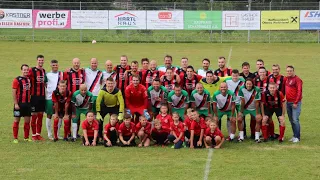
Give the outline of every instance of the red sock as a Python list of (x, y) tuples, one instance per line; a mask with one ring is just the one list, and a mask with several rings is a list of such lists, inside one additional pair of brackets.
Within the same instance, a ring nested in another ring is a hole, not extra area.
[(274, 136), (274, 122), (272, 121), (269, 123), (268, 130), (269, 135)]
[(70, 120), (64, 120), (64, 138), (68, 138), (67, 137), (70, 131)]
[(54, 121), (54, 138), (57, 139), (58, 139), (58, 133), (57, 135), (58, 131), (58, 128), (59, 118), (55, 118)]
[(13, 124), (13, 133), (14, 139), (18, 139), (19, 124), (19, 121), (17, 122), (18, 121), (14, 121)]
[(279, 127), (280, 131), (280, 134), (279, 139), (282, 140), (284, 136), (285, 130), (285, 126), (281, 126)]
[(251, 120), (250, 123), (250, 125), (251, 135), (255, 135), (255, 133), (256, 121), (255, 120)]
[(32, 134), (33, 136), (36, 135), (36, 127), (37, 115), (32, 115), (31, 122)]
[(267, 126), (266, 125), (262, 125), (261, 130), (262, 128), (262, 134), (264, 138), (264, 139), (268, 139), (268, 133)]
[(39, 136), (41, 134), (42, 126), (43, 114), (42, 113), (38, 113), (37, 115), (36, 128), (36, 132)]
[(27, 139), (29, 138), (30, 128), (30, 122), (24, 122), (24, 138)]
[[(77, 134), (79, 134), (80, 124), (81, 123), (80, 118), (77, 123)], [(70, 122), (71, 122), (71, 121), (70, 120)]]

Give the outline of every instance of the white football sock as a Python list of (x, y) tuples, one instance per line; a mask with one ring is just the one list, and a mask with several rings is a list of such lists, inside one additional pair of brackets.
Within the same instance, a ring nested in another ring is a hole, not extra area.
[(231, 133), (230, 135), (230, 139), (234, 139), (235, 136), (236, 135)]
[(244, 131), (240, 131), (239, 133), (240, 139), (242, 139), (243, 141), (244, 137)]
[(72, 123), (72, 135), (75, 140), (77, 137), (77, 123)]
[(52, 138), (52, 123), (51, 119), (47, 118), (46, 119), (46, 126), (48, 134), (48, 138)]
[(260, 139), (260, 132), (255, 132), (255, 140)]

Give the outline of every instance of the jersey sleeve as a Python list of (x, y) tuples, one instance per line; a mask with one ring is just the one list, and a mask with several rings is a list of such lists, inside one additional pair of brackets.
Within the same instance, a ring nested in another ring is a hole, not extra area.
[(76, 94), (77, 90), (76, 92), (72, 94), (71, 101), (72, 103), (76, 103)]
[(256, 93), (255, 100), (261, 100), (261, 92), (259, 88), (256, 88)]
[(153, 88), (151, 85), (147, 90), (148, 99), (150, 100), (151, 98), (150, 90), (151, 92)]
[(240, 87), (238, 94), (239, 97), (243, 98), (244, 96), (243, 91), (243, 87)]
[(166, 100), (170, 103), (172, 103), (172, 97), (174, 93), (174, 91), (171, 91), (168, 95), (168, 99)]
[(168, 93), (167, 89), (163, 86), (159, 87), (163, 90), (164, 94), (164, 98), (165, 100), (168, 99)]
[(127, 86), (125, 90), (125, 94), (126, 104), (127, 109), (128, 108), (130, 104), (130, 100), (129, 102), (130, 98), (130, 86)]
[(103, 99), (104, 91), (102, 90), (100, 90), (98, 94), (98, 96), (96, 100), (96, 111), (99, 112), (100, 112), (100, 106)]
[(124, 125), (122, 124), (120, 124), (118, 131), (118, 133), (122, 133), (123, 129), (122, 131)]
[(86, 130), (87, 128), (86, 121), (83, 121), (82, 125), (81, 125), (83, 130)]
[(212, 101), (213, 102), (217, 102), (217, 100), (216, 96), (218, 95), (218, 91), (216, 91), (213, 96)]
[[(186, 92), (188, 91), (182, 90), (182, 94), (186, 97), (186, 99), (185, 103), (189, 103), (190, 102), (189, 98), (189, 94)], [(174, 92), (174, 91), (173, 90), (173, 92)]]
[(122, 94), (123, 93), (119, 90), (117, 94), (118, 101), (119, 103), (119, 113), (123, 113), (124, 111), (124, 100)]
[(199, 82), (202, 78), (202, 76), (197, 74), (197, 76), (196, 74), (198, 80)]
[(194, 94), (198, 91), (194, 90), (193, 90), (190, 96), (189, 101), (191, 102), (195, 102)]
[(206, 128), (204, 134), (205, 136), (209, 136), (210, 134), (210, 128)]
[(285, 102), (286, 101), (284, 96), (282, 92), (280, 91), (279, 90), (280, 98), (281, 102)]
[(19, 87), (19, 83), (17, 79), (14, 79), (12, 83), (12, 88), (14, 89), (18, 89)]
[(94, 120), (94, 128), (93, 126), (94, 130), (99, 130), (99, 124), (97, 120)]
[(110, 124), (109, 122), (106, 126), (105, 124), (104, 130), (104, 134), (107, 134), (110, 128)]
[(191, 125), (190, 126), (190, 130), (195, 130), (196, 123), (194, 122), (196, 121), (192, 121)]
[(234, 93), (233, 92), (229, 94), (232, 96), (231, 102), (235, 102), (236, 101), (236, 97)]
[(33, 77), (33, 73), (32, 68), (29, 68), (28, 76), (31, 80)]
[(54, 92), (52, 94), (52, 102), (54, 103), (58, 102), (57, 99), (57, 98)]
[(207, 98), (207, 102), (211, 102), (211, 96), (209, 92), (207, 91), (204, 92), (208, 95)]

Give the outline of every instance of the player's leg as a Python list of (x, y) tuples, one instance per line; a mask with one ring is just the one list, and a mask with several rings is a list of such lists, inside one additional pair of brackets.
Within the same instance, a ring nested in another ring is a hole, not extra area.
[[(218, 148), (216, 145), (219, 145), (221, 143), (222, 139), (220, 136), (216, 136), (213, 141), (215, 148)], [(221, 148), (221, 144), (220, 147), (219, 148)]]
[[(70, 134), (70, 130), (71, 120), (69, 117), (64, 117), (64, 113), (65, 115), (64, 111), (60, 112), (59, 113), (59, 117), (63, 118), (64, 126), (64, 139), (62, 140), (67, 141), (68, 141), (68, 135)], [(71, 109), (67, 110), (70, 112), (68, 112), (69, 116), (73, 113), (69, 110)]]
[(252, 116), (251, 115), (250, 124), (251, 138), (255, 137), (253, 136), (255, 132), (256, 122), (254, 117)]
[(35, 112), (37, 113), (36, 128), (36, 133), (38, 141), (39, 140), (46, 140), (41, 136), (42, 128), (43, 114), (44, 114), (46, 103), (45, 99), (41, 97), (38, 97), (37, 100), (35, 108)]
[(13, 143), (18, 143), (18, 138), (19, 124), (21, 116), (20, 115), (20, 110), (18, 109), (14, 109), (14, 119), (12, 127), (13, 131), (13, 139), (14, 137)]
[(32, 140), (34, 141), (38, 140), (36, 134), (36, 125), (37, 117), (36, 106), (37, 100), (36, 96), (31, 96), (31, 103), (30, 101), (31, 107), (31, 122), (32, 136)]
[(272, 114), (274, 114), (270, 112), (272, 111), (268, 108), (266, 106), (264, 110), (265, 114), (262, 118), (262, 123), (260, 124), (262, 124), (261, 128), (264, 141), (265, 142), (267, 142), (269, 137), (268, 132), (267, 124), (270, 117), (272, 117)]
[(52, 120), (53, 108), (53, 104), (52, 100), (46, 100), (46, 106), (45, 113), (47, 114), (46, 123), (46, 127), (48, 135), (48, 138), (51, 140), (53, 140), (52, 131)]
[(195, 148), (201, 148), (203, 147), (198, 145), (198, 143), (199, 139), (200, 141), (200, 136), (194, 135), (194, 141), (193, 139), (194, 147)]
[(278, 138), (279, 142), (283, 142), (284, 138), (285, 128), (285, 119), (283, 115), (282, 117), (282, 108), (277, 108), (275, 111), (277, 118), (278, 116), (279, 126), (279, 132), (280, 130), (279, 136)]
[(21, 104), (20, 110), (21, 114), (20, 115), (24, 117), (24, 141), (25, 141), (29, 142), (33, 140), (29, 139), (30, 131), (30, 124), (31, 112), (31, 108), (30, 104), (23, 104), (23, 105)]
[(239, 133), (239, 139), (237, 140), (242, 141), (244, 140), (244, 127), (243, 120), (245, 116), (245, 114), (243, 111), (242, 115), (239, 115), (239, 112), (237, 115), (237, 122)]
[(226, 111), (228, 112), (225, 112), (227, 116), (227, 119), (231, 120), (230, 121), (230, 140), (232, 141), (234, 139), (236, 130), (236, 119), (235, 115), (232, 117), (231, 111)]
[(73, 113), (72, 118), (72, 128), (71, 126), (72, 132), (72, 140), (73, 142), (76, 141), (77, 137), (78, 125), (79, 120), (80, 122), (81, 110), (78, 108), (76, 108), (76, 112), (75, 116)]
[(140, 143), (139, 141), (138, 147), (142, 147), (143, 146), (142, 139), (144, 138), (145, 134), (143, 130), (140, 130), (137, 134), (137, 138), (138, 136)]
[(204, 141), (206, 148), (211, 148), (212, 146), (212, 138), (210, 136), (206, 136)]
[(150, 145), (150, 139), (151, 138), (147, 137), (143, 145), (145, 146), (143, 147), (149, 147)]

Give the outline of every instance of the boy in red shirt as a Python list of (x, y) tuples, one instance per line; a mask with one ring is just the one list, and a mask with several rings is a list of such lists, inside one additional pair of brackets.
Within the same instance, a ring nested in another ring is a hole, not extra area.
[(86, 146), (96, 146), (97, 144), (97, 140), (99, 127), (99, 123), (94, 118), (94, 113), (89, 111), (86, 115), (86, 120), (84, 120), (82, 124), (83, 134), (83, 145)]
[(149, 122), (148, 121), (144, 115), (143, 115), (139, 117), (139, 121), (141, 121), (137, 124), (136, 125), (136, 130), (137, 136), (140, 140), (140, 144), (139, 142), (138, 147), (143, 147), (141, 146), (148, 147), (150, 144), (151, 126), (151, 123)]
[(180, 121), (179, 120), (179, 114), (176, 112), (175, 111), (172, 115), (173, 121), (171, 124), (171, 128), (170, 126), (171, 131), (170, 136), (169, 134), (168, 139), (169, 141), (174, 143), (174, 146), (172, 148), (176, 149), (180, 149), (182, 147), (184, 140), (184, 126), (182, 122)]
[(185, 131), (184, 134), (187, 139), (190, 139), (190, 130), (191, 124), (193, 120), (192, 119), (192, 110), (193, 110), (192, 108), (188, 108), (187, 111), (186, 116), (185, 114), (185, 119), (183, 123), (185, 127)]
[(160, 112), (156, 117), (156, 119), (160, 120), (161, 122), (162, 127), (166, 129), (170, 129), (170, 125), (173, 120), (172, 119), (171, 115), (169, 114), (168, 113), (168, 105), (165, 103), (163, 103), (162, 105), (161, 103)]
[(203, 142), (203, 137), (205, 128), (206, 130), (206, 125), (203, 118), (200, 118), (198, 112), (195, 110), (192, 111), (192, 116), (193, 122), (191, 123), (190, 132), (190, 148), (202, 148)]
[(118, 134), (119, 133), (120, 146), (123, 147), (125, 147), (136, 146), (135, 139), (135, 132), (136, 132), (135, 128), (135, 124), (132, 122), (131, 121), (132, 118), (130, 114), (125, 114), (124, 118), (124, 122), (119, 126)]
[(163, 128), (160, 120), (156, 119), (154, 121), (154, 129), (153, 127), (151, 135), (152, 137), (156, 142), (155, 145), (162, 145), (162, 147), (164, 147), (168, 140), (167, 138), (170, 132), (170, 129), (164, 128)]
[(118, 120), (118, 116), (117, 114), (113, 114), (110, 116), (110, 120), (108, 124), (106, 126), (105, 124), (104, 133), (104, 146), (107, 147), (116, 146), (117, 144), (118, 136), (118, 132), (117, 134), (119, 127)]
[(206, 148), (214, 147), (215, 149), (219, 149), (225, 140), (223, 135), (220, 130), (217, 126), (217, 125), (214, 121), (210, 121), (210, 127), (207, 128), (204, 135), (205, 137), (205, 141), (204, 141)]

